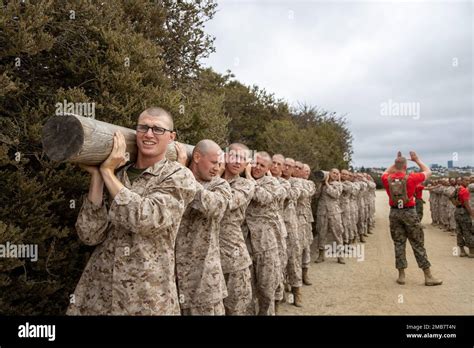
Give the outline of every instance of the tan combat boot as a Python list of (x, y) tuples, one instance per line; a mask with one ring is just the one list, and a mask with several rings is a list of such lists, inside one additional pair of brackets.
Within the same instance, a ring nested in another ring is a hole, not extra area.
[(276, 300), (275, 301), (275, 315), (277, 315), (279, 313), (280, 301)]
[(360, 241), (361, 243), (365, 243), (364, 235), (361, 234), (360, 237)]
[(441, 280), (437, 279), (433, 277), (429, 268), (423, 270), (425, 277), (425, 285), (428, 286), (433, 286), (440, 285), (444, 282)]
[(300, 289), (300, 287), (292, 287), (292, 293), (294, 298), (294, 302), (293, 304), (297, 307), (302, 307), (302, 295)]
[(337, 262), (341, 264), (345, 264), (345, 261), (343, 257), (338, 257), (337, 260)]
[(460, 257), (467, 257), (468, 255), (465, 250), (463, 246), (458, 248), (460, 248)]
[(399, 269), (399, 276), (397, 280), (396, 281), (398, 284), (403, 285), (405, 284), (405, 270), (403, 269)]
[(325, 261), (324, 250), (321, 250), (320, 248), (318, 257), (315, 261), (315, 263), (320, 263)]
[(308, 272), (308, 268), (303, 268), (302, 271), (303, 271), (302, 276), (304, 286), (305, 285), (312, 285), (311, 281), (309, 279)]
[(470, 258), (474, 258), (474, 247), (469, 247), (469, 252), (468, 257)]

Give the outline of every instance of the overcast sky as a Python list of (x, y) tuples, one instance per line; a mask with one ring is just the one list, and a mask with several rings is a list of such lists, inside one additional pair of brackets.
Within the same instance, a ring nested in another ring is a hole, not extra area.
[(447, 1), (443, 2), (321, 1), (221, 1), (215, 18), (207, 23), (207, 32), (216, 37), (216, 52), (204, 63), (222, 74), (229, 68), (243, 84), (260, 86), (293, 105), (302, 102), (347, 115), (349, 127), (353, 135), (353, 165), (358, 166), (388, 166), (399, 149), (405, 153), (414, 148), (427, 164), (437, 163), (446, 166), (447, 160), (454, 159), (457, 166), (474, 165), (473, 76), (473, 5), (471, 1), (457, 2)]

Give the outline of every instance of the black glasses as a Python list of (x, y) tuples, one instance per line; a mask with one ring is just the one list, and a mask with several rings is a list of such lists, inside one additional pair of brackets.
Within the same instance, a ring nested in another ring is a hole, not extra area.
[(175, 131), (167, 129), (161, 127), (155, 126), (149, 127), (151, 126), (138, 124), (136, 128), (136, 131), (143, 133), (147, 133), (149, 129), (152, 129), (153, 134), (157, 135), (161, 135), (165, 133), (166, 131), (173, 132)]

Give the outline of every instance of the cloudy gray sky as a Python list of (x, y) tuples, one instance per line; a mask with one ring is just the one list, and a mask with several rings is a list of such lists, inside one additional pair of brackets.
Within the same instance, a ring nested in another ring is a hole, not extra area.
[(473, 76), (473, 5), (471, 1), (415, 2), (351, 1), (238, 1), (220, 0), (216, 17), (207, 24), (207, 32), (216, 37), (216, 52), (204, 63), (222, 73), (230, 69), (242, 83), (259, 86), (294, 105), (302, 102), (347, 115), (348, 122), (354, 138), (353, 164), (357, 166), (386, 166), (392, 162), (397, 150), (407, 153), (414, 148), (425, 162), (446, 165), (447, 160), (454, 159), (457, 166), (474, 165)]

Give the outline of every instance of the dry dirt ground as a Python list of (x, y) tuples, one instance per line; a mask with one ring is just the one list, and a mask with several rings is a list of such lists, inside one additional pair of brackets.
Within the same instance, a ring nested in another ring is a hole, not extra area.
[(354, 258), (346, 259), (346, 265), (339, 264), (333, 259), (326, 259), (324, 263), (314, 264), (317, 254), (313, 251), (310, 275), (313, 286), (303, 286), (303, 308), (298, 308), (288, 303), (281, 304), (279, 315), (470, 315), (474, 314), (474, 259), (452, 255), (456, 245), (456, 237), (432, 225), (429, 207), (429, 192), (424, 192), (424, 215), (422, 223), (425, 227), (425, 245), (432, 268), (433, 276), (443, 279), (443, 286), (425, 287), (423, 273), (417, 266), (411, 247), (407, 241), (407, 253), (406, 285), (399, 285), (395, 282), (398, 273), (395, 267), (393, 243), (390, 237), (388, 216), (389, 212), (388, 199), (385, 191), (376, 190), (376, 210), (374, 234), (370, 234), (364, 248), (365, 261), (358, 261)]

